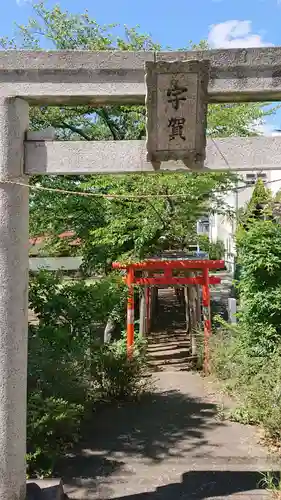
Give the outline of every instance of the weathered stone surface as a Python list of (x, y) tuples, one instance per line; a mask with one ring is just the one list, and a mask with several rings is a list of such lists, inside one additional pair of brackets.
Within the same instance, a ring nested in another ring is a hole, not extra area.
[(205, 156), (206, 137), (205, 139), (207, 107), (207, 93), (209, 66), (209, 61), (169, 62), (146, 62), (146, 78), (147, 92), (146, 96), (147, 118), (147, 160), (153, 162), (159, 162), (173, 160), (183, 160), (191, 169), (195, 166), (203, 167)]
[(40, 480), (33, 480), (27, 481), (27, 500), (64, 500), (68, 497), (64, 494), (63, 485), (61, 479), (42, 479)]
[(26, 452), (26, 396), (27, 374), (28, 293), (28, 188), (10, 181), (27, 182), (23, 174), (24, 152), (24, 139), (25, 133), (28, 128), (28, 104), (20, 99), (0, 99), (0, 255), (0, 302), (1, 306), (0, 323), (0, 500), (23, 500), (25, 496), (26, 476), (25, 456)]
[[(30, 175), (43, 174), (68, 174), (72, 175), (102, 173), (106, 174), (155, 172), (154, 164), (146, 161), (146, 141), (131, 141), (97, 141), (89, 142), (85, 141), (55, 142), (33, 141), (25, 143), (25, 172)], [(224, 139), (207, 140), (205, 168), (212, 170), (231, 170), (235, 171), (268, 170), (281, 170), (280, 160), (281, 154), (281, 137), (247, 137), (243, 138), (233, 137)], [(187, 171), (186, 165), (179, 161), (162, 162), (160, 171)]]
[(33, 52), (23, 51), (0, 51), (0, 74), (1, 96), (21, 96), (27, 99), (30, 103), (65, 104), (85, 103), (102, 104), (116, 103), (143, 104), (145, 100), (144, 65), (146, 61), (162, 60), (167, 61), (196, 59), (200, 60), (209, 59), (211, 63), (210, 78), (208, 88), (208, 102), (268, 101), (281, 100), (281, 76), (280, 71), (281, 47), (244, 48), (246, 49), (224, 49), (205, 51), (167, 52), (134, 52), (104, 51), (100, 52), (80, 51)]

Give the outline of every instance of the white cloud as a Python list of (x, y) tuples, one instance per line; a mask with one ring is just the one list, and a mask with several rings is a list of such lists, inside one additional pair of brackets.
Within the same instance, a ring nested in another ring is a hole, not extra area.
[(236, 48), (257, 47), (274, 45), (267, 42), (262, 39), (261, 35), (252, 33), (252, 25), (251, 21), (243, 20), (245, 21), (234, 20), (230, 20), (225, 22), (213, 25), (211, 27), (208, 38), (209, 45), (214, 48)]
[(32, 3), (32, 0), (16, 0), (17, 5), (20, 7), (24, 6), (24, 5)]

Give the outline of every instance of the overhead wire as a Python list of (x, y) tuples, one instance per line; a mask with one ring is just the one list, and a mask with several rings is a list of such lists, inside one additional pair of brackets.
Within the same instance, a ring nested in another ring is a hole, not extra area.
[(92, 197), (109, 199), (138, 199), (161, 198), (165, 199), (168, 198), (174, 198), (172, 199), (181, 198), (185, 198), (189, 196), (189, 193), (184, 194), (159, 194), (155, 193), (149, 194), (113, 194), (95, 193), (87, 191), (82, 191), (68, 190), (60, 188), (54, 188), (43, 186), (35, 185), (31, 185), (27, 183), (22, 182), (13, 180), (0, 180), (0, 184), (12, 184), (21, 186), (26, 187), (32, 190), (38, 190), (56, 193), (63, 194), (79, 196), (88, 197)]

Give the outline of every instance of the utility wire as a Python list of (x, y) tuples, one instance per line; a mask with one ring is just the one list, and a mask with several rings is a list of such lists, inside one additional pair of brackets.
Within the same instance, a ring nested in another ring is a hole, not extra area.
[(156, 193), (146, 195), (142, 194), (112, 194), (94, 193), (86, 191), (81, 191), (69, 190), (58, 188), (54, 188), (36, 185), (32, 185), (22, 182), (11, 180), (0, 180), (0, 184), (10, 184), (17, 185), (29, 188), (31, 190), (38, 190), (77, 196), (90, 197), (110, 199), (140, 199), (161, 198), (166, 199), (167, 197), (172, 198), (185, 198), (189, 197), (189, 193), (183, 194), (168, 194), (170, 195), (162, 194), (154, 194)]

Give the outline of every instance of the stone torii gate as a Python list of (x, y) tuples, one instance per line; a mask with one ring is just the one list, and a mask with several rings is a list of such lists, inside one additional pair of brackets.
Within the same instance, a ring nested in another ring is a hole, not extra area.
[[(49, 137), (36, 133), (28, 133), (28, 105), (78, 105), (84, 103), (95, 106), (115, 104), (144, 104), (146, 92), (145, 79), (145, 63), (159, 61), (209, 61), (210, 69), (205, 91), (208, 103), (281, 100), (281, 47), (269, 48), (183, 52), (121, 52), (117, 51), (99, 52), (44, 52), (10, 51), (0, 52), (0, 271), (0, 496), (1, 500), (24, 500), (26, 487), (25, 457), (26, 445), (26, 392), (27, 370), (28, 294), (28, 189), (25, 185), (28, 181), (28, 175), (41, 174), (73, 174), (153, 172), (156, 166), (146, 159), (146, 145), (144, 141), (98, 142), (52, 142)], [(265, 169), (280, 169), (281, 140), (277, 138), (231, 138), (218, 141), (219, 147), (233, 169), (238, 170)], [(212, 143), (208, 141), (205, 168), (226, 170), (225, 163)], [(171, 171), (188, 170), (184, 164), (172, 159), (157, 165), (157, 169)]]

